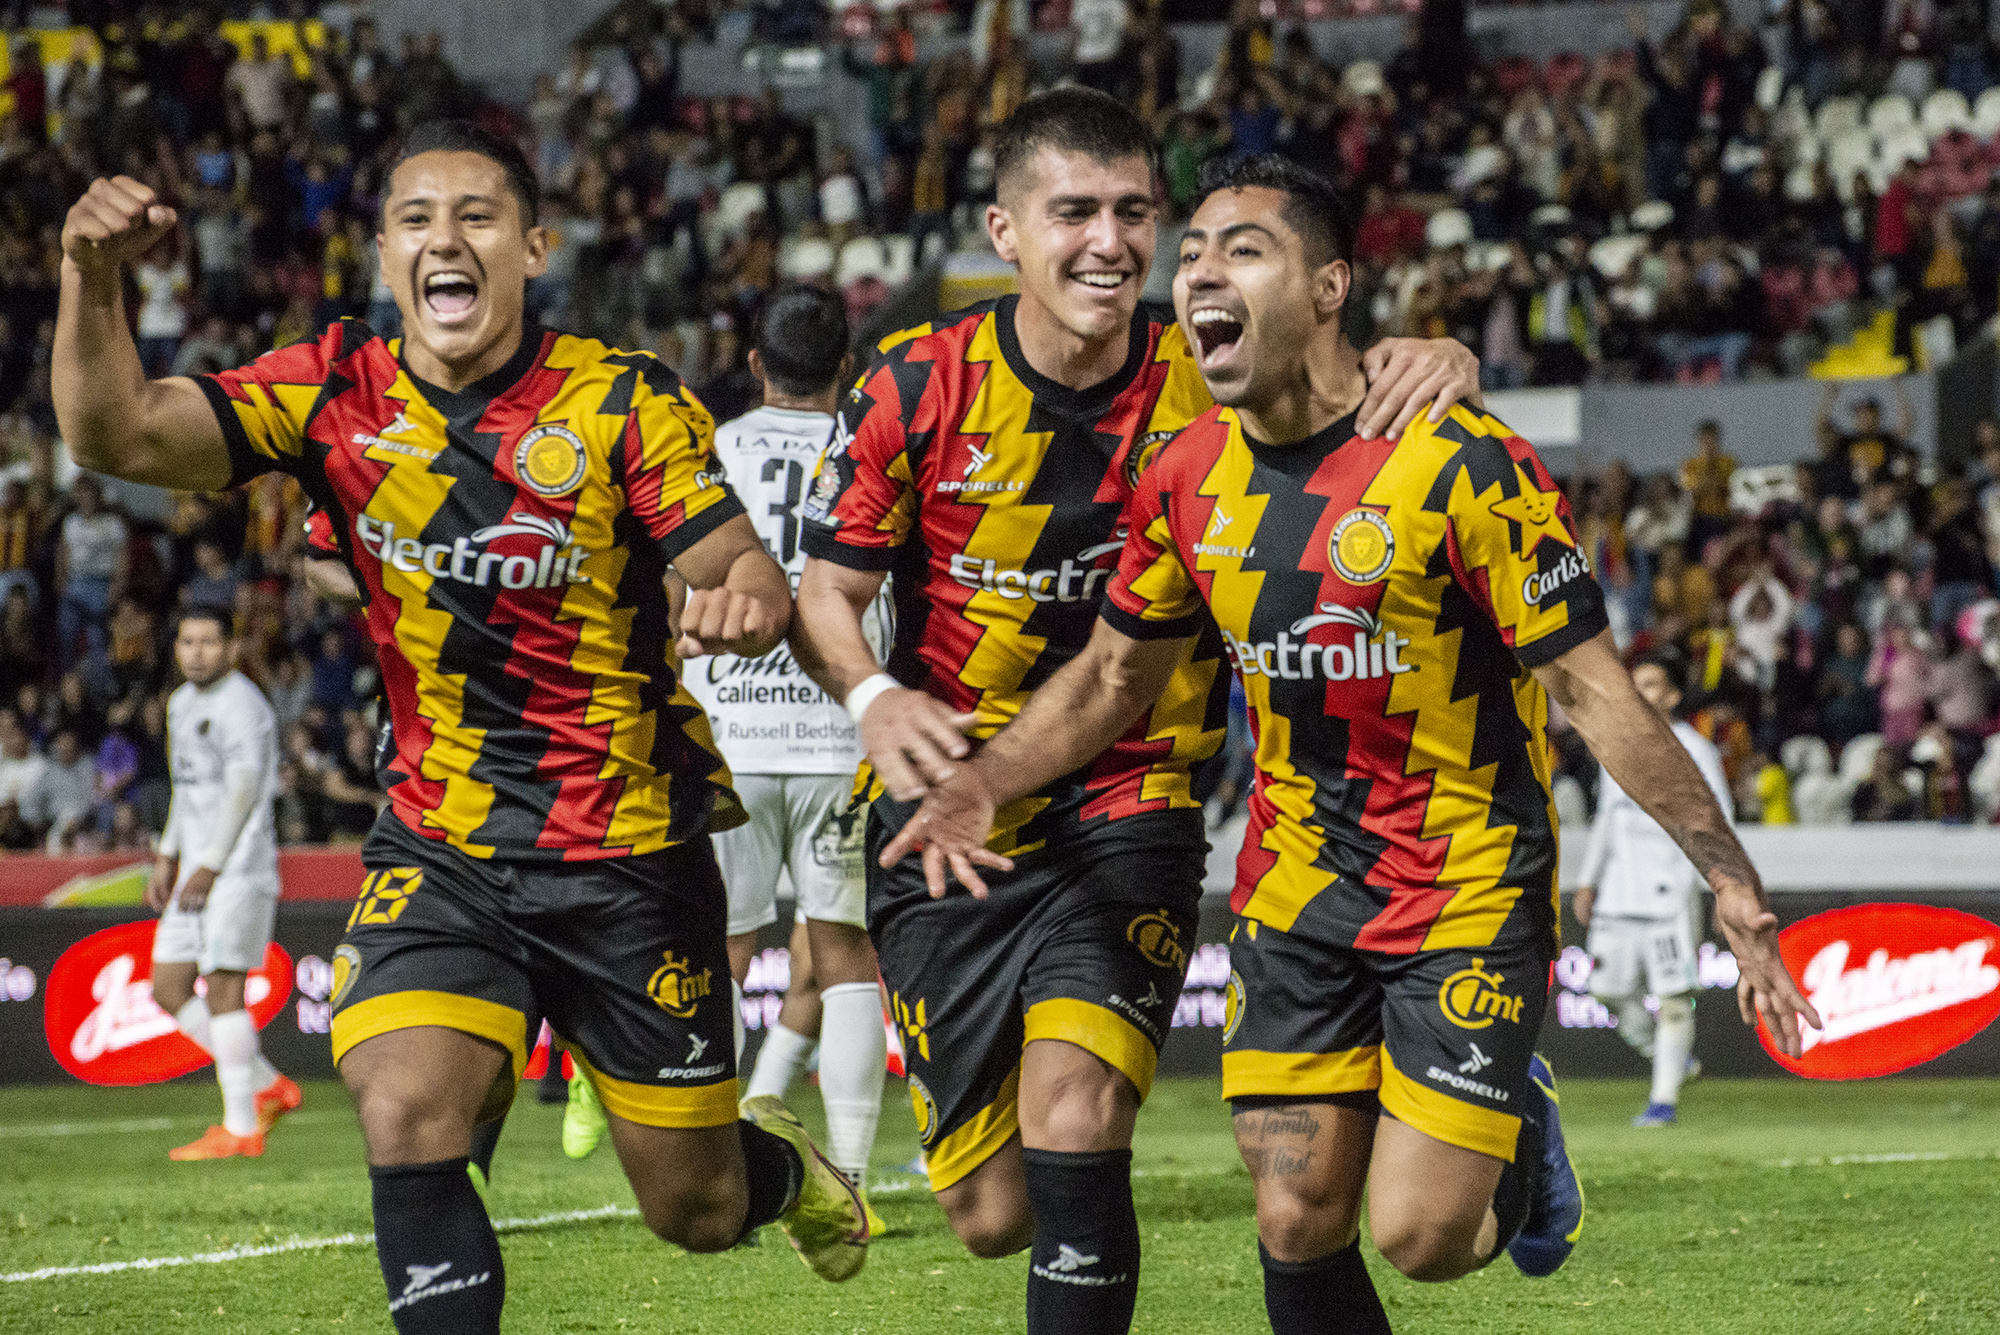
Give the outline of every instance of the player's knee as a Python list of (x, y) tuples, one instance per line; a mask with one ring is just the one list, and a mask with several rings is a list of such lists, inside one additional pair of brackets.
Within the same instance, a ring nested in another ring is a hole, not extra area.
[(672, 1190), (641, 1200), (642, 1216), (648, 1228), (661, 1240), (698, 1254), (729, 1250), (742, 1236), (749, 1203), (748, 1194), (741, 1179), (724, 1178), (677, 1183)]
[(414, 1083), (377, 1077), (348, 1081), (372, 1164), (381, 1165), (430, 1162), (462, 1153), (470, 1132), (470, 1121), (454, 1101)]
[(156, 1005), (169, 1016), (176, 1016), (192, 995), (192, 990), (164, 983), (156, 977), (152, 987), (152, 996)]
[(1043, 1098), (1035, 1140), (1039, 1148), (1084, 1153), (1104, 1149), (1118, 1127), (1130, 1125), (1141, 1101), (1129, 1079), (1107, 1064), (1094, 1060), (1074, 1063), (1042, 1083)]
[(1431, 1217), (1383, 1215), (1371, 1213), (1371, 1236), (1380, 1255), (1406, 1277), (1419, 1282), (1439, 1282), (1457, 1279), (1477, 1268), (1482, 1259), (1475, 1256), (1475, 1242), (1484, 1217), (1468, 1220)]
[(1692, 1021), (1694, 1011), (1693, 1000), (1689, 994), (1682, 993), (1660, 998), (1656, 1019), (1663, 1024)]
[(955, 1212), (948, 1215), (953, 1230), (970, 1253), (982, 1259), (996, 1259), (1016, 1254), (1029, 1246), (1033, 1239), (1034, 1221), (1031, 1214), (988, 1210)]
[(1356, 1210), (1348, 1203), (1330, 1198), (1319, 1198), (1300, 1191), (1266, 1183), (1258, 1185), (1256, 1208), (1258, 1235), (1272, 1255), (1284, 1261), (1311, 1261), (1342, 1249), (1357, 1236)]

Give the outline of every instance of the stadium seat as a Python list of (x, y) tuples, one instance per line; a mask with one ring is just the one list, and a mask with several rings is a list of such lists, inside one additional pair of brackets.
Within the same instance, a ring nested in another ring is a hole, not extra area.
[(1972, 105), (1970, 130), (1981, 139), (1989, 139), (2000, 132), (2000, 85), (1984, 90)]
[(1774, 65), (1765, 68), (1758, 76), (1755, 93), (1756, 104), (1768, 114), (1777, 109), (1784, 89), (1784, 77), (1782, 69)]
[(1850, 129), (1831, 139), (1824, 139), (1827, 169), (1843, 199), (1850, 198), (1854, 174), (1869, 170), (1875, 155), (1874, 139), (1864, 130)]
[(1879, 138), (1893, 131), (1913, 127), (1916, 123), (1914, 111), (1909, 99), (1899, 94), (1884, 94), (1869, 105), (1867, 116), (1867, 128)]
[(1807, 163), (1800, 163), (1789, 170), (1784, 180), (1784, 194), (1787, 200), (1796, 203), (1803, 203), (1811, 199), (1815, 188), (1816, 176), (1813, 166)]
[(1859, 99), (1852, 97), (1834, 97), (1826, 100), (1820, 107), (1815, 119), (1814, 127), (1821, 140), (1831, 140), (1846, 132), (1862, 127), (1862, 107)]
[(1631, 210), (1629, 217), (1631, 226), (1647, 232), (1657, 231), (1671, 225), (1676, 214), (1671, 203), (1663, 200), (1650, 200)]
[(780, 271), (785, 278), (796, 281), (817, 281), (831, 276), (835, 271), (836, 254), (830, 242), (820, 237), (803, 237), (788, 241), (783, 245), (780, 255)]
[(1648, 243), (1645, 236), (1628, 234), (1621, 236), (1605, 237), (1592, 245), (1588, 253), (1589, 261), (1599, 274), (1607, 280), (1616, 280), (1624, 275), (1634, 259), (1645, 250)]
[(1971, 109), (1964, 94), (1954, 89), (1942, 89), (1932, 93), (1923, 103), (1919, 123), (1927, 137), (1934, 140), (1954, 130), (1971, 128), (1972, 122)]
[(860, 236), (850, 240), (841, 247), (834, 269), (836, 287), (844, 289), (851, 283), (864, 277), (882, 278), (888, 269), (888, 259), (881, 241), (873, 236)]
[(763, 211), (765, 207), (764, 187), (757, 182), (739, 181), (722, 191), (716, 208), (703, 218), (704, 241), (712, 253), (717, 253), (724, 239), (740, 235), (751, 217)]
[(1454, 208), (1445, 208), (1431, 215), (1426, 224), (1426, 242), (1431, 249), (1446, 249), (1464, 244), (1473, 238), (1473, 230), (1470, 218), (1464, 211)]
[(900, 286), (913, 275), (916, 265), (914, 244), (908, 234), (898, 233), (881, 239), (885, 255), (885, 268), (882, 279), (893, 288)]
[(1567, 206), (1557, 203), (1548, 203), (1534, 210), (1530, 217), (1530, 225), (1537, 228), (1558, 229), (1567, 227), (1572, 222), (1572, 212)]
[(1866, 733), (1853, 738), (1842, 749), (1839, 762), (1839, 776), (1846, 783), (1857, 785), (1866, 780), (1873, 768), (1875, 756), (1884, 745), (1884, 737), (1878, 733)]
[(1345, 91), (1355, 97), (1377, 96), (1385, 90), (1386, 84), (1380, 64), (1372, 60), (1358, 60), (1349, 64), (1343, 72), (1341, 82)]

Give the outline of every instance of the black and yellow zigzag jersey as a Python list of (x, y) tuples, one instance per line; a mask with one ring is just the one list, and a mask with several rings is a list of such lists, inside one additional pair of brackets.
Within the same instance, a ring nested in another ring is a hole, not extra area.
[(1142, 638), (1186, 635), (1208, 607), (1245, 685), (1256, 742), (1257, 779), (1232, 904), (1242, 916), (1335, 944), (1392, 953), (1488, 945), (1523, 932), (1554, 939), (1557, 857), (1547, 696), (1530, 671), (1606, 629), (1603, 601), (1561, 495), (1535, 451), (1493, 417), (1459, 406), (1436, 426), (1421, 417), (1397, 441), (1354, 437), (1352, 415), (1298, 444), (1275, 448), (1248, 439), (1234, 411), (1218, 407), (1183, 432), (1145, 474), (1130, 513), (1132, 532), (1103, 615), (1121, 631)]
[[(1143, 307), (1134, 316), (1126, 364), (1112, 379), (1083, 392), (1057, 385), (1028, 366), (1014, 331), (1015, 297), (979, 305), (885, 339), (850, 395), (803, 510), (807, 554), (856, 569), (892, 571), (897, 625), (888, 669), (893, 676), (976, 718), (975, 737), (988, 737), (1010, 722), (1033, 691), (1087, 643), (1126, 532), (1121, 515), (1142, 470), (1163, 443), (1211, 405), (1181, 331), (1170, 314)], [(1097, 823), (1154, 811), (1194, 812), (1189, 768), (1215, 752), (1226, 730), (1227, 676), (1213, 631), (1193, 642), (1167, 695), (1093, 764), (1001, 812), (994, 848), (1024, 853)]]
[(712, 455), (712, 418), (669, 369), (650, 354), (616, 352), (595, 341), (531, 328), (510, 364), (459, 393), (420, 382), (400, 361), (398, 346), (347, 320), (318, 339), (273, 352), (244, 367), (200, 379), (230, 445), (236, 483), (275, 469), (297, 477), (314, 506), (313, 549), (343, 556), (354, 571), (378, 653), (397, 751), (386, 771), (392, 813), (412, 830), (477, 856), (524, 860), (589, 859), (649, 852), (743, 820), (702, 710), (676, 676), (662, 575), (678, 554), (742, 510)]

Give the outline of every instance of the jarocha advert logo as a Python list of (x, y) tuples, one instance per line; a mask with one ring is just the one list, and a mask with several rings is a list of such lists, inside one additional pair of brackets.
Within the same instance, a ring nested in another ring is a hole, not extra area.
[(1974, 1037), (2000, 1016), (2000, 926), (1962, 911), (1920, 904), (1868, 904), (1818, 914), (1787, 927), (1780, 935), (1782, 958), (1823, 1020), (1824, 1029), (1803, 1028), (1802, 1057), (1793, 1060), (1780, 1053), (1760, 1020), (1758, 1036), (1775, 1061), (1797, 1074), (1817, 1079), (1852, 1079), (1886, 1075), (1927, 1062)]
[[(67, 1072), (86, 1082), (99, 1085), (138, 1085), (168, 1080), (201, 1068), (210, 1061), (208, 1054), (178, 1031), (174, 1019), (152, 999), (151, 958), (156, 922), (149, 920), (118, 925), (90, 935), (69, 948), (52, 967), (45, 984), (44, 1023), (51, 1053)], [(267, 949), (263, 965), (246, 977), (245, 1002), (255, 1025), (261, 1030), (283, 1007), (291, 992), (293, 969), (289, 954), (274, 941)]]

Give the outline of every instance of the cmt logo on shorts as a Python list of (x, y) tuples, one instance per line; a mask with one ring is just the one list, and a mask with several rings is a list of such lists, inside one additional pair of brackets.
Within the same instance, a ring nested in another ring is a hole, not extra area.
[(928, 1148), (935, 1137), (939, 1123), (939, 1114), (936, 1102), (925, 1084), (918, 1076), (911, 1074), (906, 1078), (920, 1142)]
[(1446, 1018), (1459, 1027), (1470, 1029), (1482, 1029), (1501, 1019), (1518, 1024), (1526, 1000), (1520, 994), (1506, 995), (1498, 990), (1504, 978), (1500, 973), (1484, 971), (1482, 959), (1474, 958), (1469, 967), (1452, 973), (1442, 983), (1438, 996), (1440, 1008)]
[(924, 999), (918, 998), (913, 1009), (907, 1005), (897, 992), (891, 995), (895, 1019), (904, 1036), (906, 1051), (913, 1046), (924, 1061), (930, 1060), (927, 1031), (926, 1004)]
[(395, 922), (407, 906), (408, 900), (422, 887), (423, 870), (415, 867), (387, 868), (370, 874), (364, 880), (354, 908), (347, 922), (347, 929), (351, 930), (360, 925), (383, 925)]
[(1126, 937), (1149, 963), (1162, 968), (1170, 968), (1183, 974), (1187, 969), (1188, 954), (1180, 939), (1178, 927), (1164, 912), (1155, 910), (1135, 917), (1128, 925)]
[(705, 968), (696, 973), (689, 957), (677, 957), (670, 951), (663, 953), (664, 964), (652, 974), (646, 989), (658, 1005), (670, 1014), (682, 1019), (693, 1018), (700, 1000), (710, 994), (712, 986), (712, 970)]

